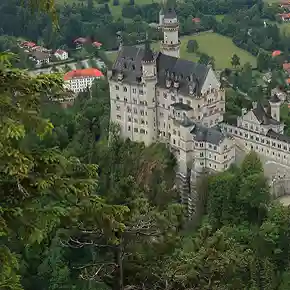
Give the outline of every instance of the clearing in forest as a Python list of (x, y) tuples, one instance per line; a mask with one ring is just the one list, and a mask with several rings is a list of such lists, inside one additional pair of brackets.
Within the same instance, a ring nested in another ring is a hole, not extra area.
[[(217, 69), (232, 68), (231, 59), (233, 54), (237, 54), (240, 58), (241, 66), (247, 62), (248, 62), (254, 67), (256, 67), (256, 58), (248, 52), (238, 47), (233, 43), (231, 38), (220, 35), (220, 34), (208, 32), (203, 32), (203, 33), (181, 37), (181, 49), (180, 53), (182, 58), (193, 61), (198, 61), (199, 57), (197, 53), (189, 53), (187, 50), (187, 45), (188, 41), (194, 39), (197, 41), (199, 48), (199, 53), (205, 53), (212, 57), (214, 57), (215, 61), (215, 68)], [(155, 50), (159, 50), (159, 43), (151, 44)]]

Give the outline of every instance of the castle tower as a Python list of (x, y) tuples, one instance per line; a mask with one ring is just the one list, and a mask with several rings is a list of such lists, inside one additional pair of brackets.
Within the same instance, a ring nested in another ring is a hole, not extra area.
[(142, 81), (145, 88), (145, 97), (147, 105), (147, 124), (146, 129), (147, 133), (144, 142), (146, 146), (150, 145), (152, 143), (156, 142), (157, 138), (157, 133), (158, 135), (157, 129), (154, 123), (156, 122), (156, 114), (157, 112), (156, 107), (156, 103), (155, 99), (156, 93), (157, 75), (156, 60), (152, 51), (150, 45), (149, 41), (146, 41), (144, 54), (142, 60)]
[(178, 32), (179, 30), (179, 24), (175, 10), (172, 8), (166, 8), (163, 18), (162, 30), (163, 32), (164, 38), (162, 42), (161, 40), (161, 51), (163, 54), (179, 58), (180, 56), (180, 44)]
[(275, 93), (273, 96), (272, 95), (269, 101), (271, 108), (271, 117), (279, 122), (280, 122), (280, 107), (282, 102), (281, 101), (277, 96)]

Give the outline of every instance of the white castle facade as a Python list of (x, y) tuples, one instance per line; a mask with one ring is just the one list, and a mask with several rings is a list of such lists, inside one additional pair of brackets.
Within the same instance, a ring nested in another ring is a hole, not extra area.
[(108, 75), (110, 88), (111, 120), (119, 124), (122, 136), (136, 142), (144, 142), (147, 146), (155, 142), (165, 142), (175, 154), (178, 164), (177, 175), (183, 187), (182, 203), (188, 204), (189, 214), (193, 211), (192, 205), (194, 197), (192, 185), (197, 176), (206, 171), (222, 172), (237, 161), (237, 151), (253, 150), (290, 165), (290, 138), (283, 135), (284, 126), (280, 121), (280, 106), (282, 101), (275, 94), (269, 101), (268, 108), (264, 108), (261, 104), (254, 104), (253, 109), (247, 112), (243, 109), (243, 115), (238, 118), (236, 126), (231, 126), (223, 123), (223, 116), (225, 112), (225, 92), (211, 67), (179, 58), (180, 48), (180, 43), (178, 35), (179, 25), (175, 10), (167, 9), (164, 13), (160, 13), (160, 23), (165, 37), (161, 43), (161, 52), (153, 53), (148, 42), (144, 48), (130, 47), (121, 47), (117, 59)]

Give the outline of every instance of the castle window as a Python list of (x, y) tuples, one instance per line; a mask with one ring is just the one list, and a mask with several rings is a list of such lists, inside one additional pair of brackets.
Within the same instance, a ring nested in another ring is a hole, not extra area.
[(132, 90), (135, 95), (136, 92), (136, 88), (132, 88), (134, 89)]
[(175, 146), (176, 143), (175, 139), (173, 139), (173, 143)]
[(204, 157), (204, 155), (202, 151), (200, 154), (200, 157)]
[(283, 149), (286, 150), (287, 150), (287, 146), (283, 146)]
[(138, 128), (134, 128), (134, 132), (138, 133), (136, 132), (138, 132)]
[(140, 113), (143, 117), (144, 115), (144, 111), (142, 110), (141, 109)]
[(141, 124), (144, 125), (145, 123), (145, 122), (142, 118), (141, 120)]
[(144, 93), (142, 89), (139, 89), (139, 94), (141, 95), (145, 94)]
[(135, 69), (135, 65), (133, 63), (132, 68), (134, 71)]
[(134, 123), (138, 123), (138, 121), (135, 117), (134, 119)]
[(134, 98), (133, 101), (134, 104), (137, 104), (137, 99)]
[(270, 143), (269, 139), (268, 141), (267, 139), (266, 144), (269, 145)]
[(119, 86), (117, 84), (115, 87), (116, 90), (119, 90)]
[(144, 129), (140, 129), (140, 133), (145, 134), (145, 130)]
[(272, 146), (274, 146), (275, 148), (276, 144), (275, 142), (274, 142), (272, 142)]
[(120, 111), (120, 106), (118, 104), (116, 107), (117, 112), (118, 111)]
[(128, 131), (131, 131), (131, 127), (129, 125), (128, 127)]
[(118, 120), (121, 120), (121, 116), (119, 115), (116, 116)]
[(217, 146), (214, 146), (214, 150), (217, 150)]
[(124, 98), (124, 101), (127, 102), (129, 100), (126, 98)]
[(132, 121), (131, 117), (128, 117), (128, 122), (131, 122)]
[(259, 139), (260, 138), (256, 137), (256, 141), (259, 141)]
[(116, 99), (119, 100), (120, 99), (118, 94), (117, 96), (116, 94)]
[(278, 144), (278, 148), (281, 148), (281, 144)]
[(127, 92), (127, 87), (123, 87), (123, 91), (126, 92)]

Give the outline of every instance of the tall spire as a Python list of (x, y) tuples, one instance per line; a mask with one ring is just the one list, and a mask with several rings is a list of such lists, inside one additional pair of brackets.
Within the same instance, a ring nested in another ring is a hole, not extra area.
[(141, 59), (145, 62), (149, 62), (154, 60), (154, 57), (153, 52), (150, 46), (150, 42), (148, 38), (148, 33), (146, 33), (145, 47), (144, 54), (143, 58)]

